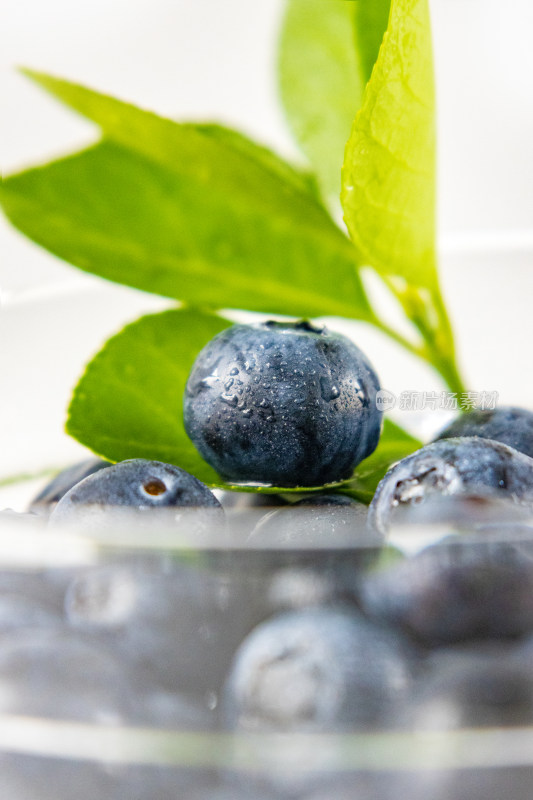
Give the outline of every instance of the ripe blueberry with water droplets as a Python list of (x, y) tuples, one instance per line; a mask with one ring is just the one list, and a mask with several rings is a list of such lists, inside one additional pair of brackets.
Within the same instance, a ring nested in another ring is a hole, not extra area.
[(235, 325), (216, 336), (200, 353), (189, 376), (184, 399), (184, 420), (187, 433), (205, 460), (230, 482), (266, 483), (281, 486), (306, 486), (321, 485), (347, 478), (357, 464), (373, 452), (379, 440), (382, 417), (374, 402), (380, 383), (366, 356), (346, 337), (306, 322), (286, 323), (269, 321), (261, 324)]

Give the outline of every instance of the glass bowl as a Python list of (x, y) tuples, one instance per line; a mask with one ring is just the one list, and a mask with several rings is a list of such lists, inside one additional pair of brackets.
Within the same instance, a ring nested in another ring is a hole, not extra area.
[[(194, 520), (182, 520), (178, 530), (119, 521), (113, 530), (67, 530), (48, 527), (38, 518), (18, 517), (52, 472), (87, 456), (87, 452), (63, 434), (63, 417), (69, 394), (85, 362), (109, 335), (138, 314), (166, 307), (168, 302), (85, 279), (38, 296), (13, 298), (3, 308), (0, 370), (8, 379), (1, 397), (4, 438), (1, 455), (0, 507), (15, 510), (0, 516), (0, 780), (11, 800), (73, 797), (207, 800), (342, 799), (436, 798), (529, 797), (533, 778), (533, 719), (511, 724), (461, 722), (457, 705), (428, 703), (428, 713), (414, 722), (408, 713), (420, 685), (409, 678), (409, 703), (401, 705), (406, 680), (400, 678), (386, 713), (369, 724), (338, 725), (282, 724), (236, 726), (227, 720), (228, 677), (241, 642), (257, 626), (276, 613), (301, 613), (323, 603), (360, 615), (359, 578), (385, 555), (416, 551), (454, 532), (453, 525), (396, 524), (386, 544), (369, 542), (363, 525), (331, 536), (328, 542), (286, 546), (253, 543), (248, 534), (269, 509), (226, 498), (226, 523), (198, 530)], [(457, 333), (459, 354), (472, 390), (497, 392), (500, 403), (533, 407), (533, 372), (529, 369), (533, 319), (528, 312), (533, 286), (533, 250), (524, 240), (500, 243), (490, 240), (443, 244), (441, 259), (443, 281)], [(385, 386), (395, 393), (441, 389), (436, 377), (363, 324), (329, 320), (330, 325), (352, 335), (374, 362)], [(396, 409), (396, 419), (427, 439), (441, 426), (445, 415), (436, 410), (408, 414)], [(431, 667), (436, 650), (413, 643), (413, 673), (419, 681)], [(481, 656), (529, 646), (524, 641), (480, 644)], [(124, 622), (139, 591), (146, 606), (137, 623)], [(529, 559), (531, 519), (524, 519), (519, 543)], [(277, 685), (287, 708), (300, 708), (296, 695), (282, 696), (283, 680)], [(343, 576), (331, 595), (330, 577), (339, 569)], [(452, 645), (460, 659), (468, 645)], [(450, 648), (438, 647), (445, 662)], [(185, 643), (177, 651), (173, 636)]]

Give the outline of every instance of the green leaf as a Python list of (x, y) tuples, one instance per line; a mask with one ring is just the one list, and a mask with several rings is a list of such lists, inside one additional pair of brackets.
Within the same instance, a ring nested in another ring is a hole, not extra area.
[(245, 205), (251, 205), (250, 212), (262, 208), (264, 213), (272, 213), (278, 204), (280, 213), (293, 206), (295, 211), (308, 215), (310, 228), (314, 223), (338, 231), (317, 196), (317, 187), (310, 175), (296, 169), (265, 147), (257, 144), (239, 132), (214, 124), (179, 123), (77, 84), (24, 68), (23, 73), (64, 103), (100, 126), (105, 136), (154, 160), (177, 173), (180, 178), (186, 176), (203, 190), (208, 185), (210, 193), (221, 192), (226, 201), (235, 199)]
[(384, 422), (383, 430), (378, 447), (371, 456), (363, 461), (356, 469), (353, 477), (348, 483), (349, 493), (366, 503), (370, 503), (372, 499), (378, 484), (388, 470), (393, 464), (422, 447), (422, 443), (390, 420), (386, 418)]
[(183, 395), (190, 370), (199, 351), (217, 334), (232, 323), (222, 317), (187, 309), (178, 309), (145, 316), (129, 325), (110, 339), (88, 365), (73, 394), (69, 409), (66, 430), (76, 439), (102, 457), (114, 462), (129, 458), (148, 458), (178, 465), (208, 484), (221, 483), (214, 470), (203, 461), (186, 434), (183, 425)]
[[(281, 163), (275, 169), (264, 166), (268, 156), (261, 150), (253, 158), (244, 153), (255, 149), (252, 142), (212, 131), (201, 135), (197, 159), (204, 161), (204, 172), (191, 176), (186, 158), (172, 168), (110, 141), (54, 163), (5, 179), (0, 190), (3, 206), (14, 225), (40, 245), (82, 269), (105, 278), (202, 307), (235, 308), (294, 316), (334, 315), (369, 318), (370, 311), (357, 274), (352, 245), (310, 195), (296, 187), (306, 179)], [(209, 164), (202, 142), (215, 143), (227, 153), (220, 163)], [(248, 174), (228, 171), (230, 155), (256, 166)]]
[(320, 197), (316, 178), (311, 172), (299, 168), (284, 160), (271, 150), (251, 140), (239, 131), (214, 123), (196, 124), (196, 129), (202, 133), (212, 137), (243, 154), (256, 160), (261, 160), (266, 168), (276, 173), (284, 181), (292, 184), (295, 189), (301, 192), (309, 193), (320, 202)]
[(341, 184), (341, 158), (355, 112), (359, 107), (364, 87), (359, 75), (354, 47), (353, 32), (352, 4), (335, 0), (289, 0), (282, 30), (279, 54), (279, 78), (281, 97), (289, 122), (296, 139), (309, 159), (318, 177), (324, 196), (338, 198)]
[(337, 199), (341, 189), (341, 159), (355, 113), (361, 105), (364, 88), (370, 76), (387, 24), (390, 0), (365, 0), (354, 2), (339, 0), (288, 0), (280, 41), (278, 70), (281, 97), (291, 129), (317, 174), (324, 196)]
[(432, 48), (428, 0), (392, 0), (389, 25), (371, 79), (366, 88), (361, 109), (355, 118), (346, 149), (342, 177), (342, 200), (345, 220), (361, 261), (387, 276), (399, 276), (410, 284), (432, 290), (436, 287), (435, 223), (435, 111)]
[(355, 48), (361, 77), (365, 85), (370, 78), (388, 23), (391, 0), (354, 0), (349, 4), (353, 7), (355, 38)]

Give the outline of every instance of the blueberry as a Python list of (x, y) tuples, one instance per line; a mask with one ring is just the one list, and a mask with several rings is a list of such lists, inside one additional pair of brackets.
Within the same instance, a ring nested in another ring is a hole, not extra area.
[(454, 437), (470, 437), (474, 436), (499, 441), (533, 458), (533, 412), (528, 410), (515, 407), (501, 407), (493, 410), (485, 409), (477, 409), (461, 415), (443, 430), (436, 439), (439, 440)]
[(247, 492), (243, 492), (227, 490), (215, 490), (214, 493), (224, 509), (230, 509), (235, 512), (248, 512), (256, 510), (273, 508), (287, 505), (288, 503), (281, 495), (272, 493)]
[(101, 723), (119, 723), (131, 718), (137, 705), (138, 686), (134, 686), (132, 672), (125, 670), (125, 663), (94, 639), (80, 637), (67, 630), (51, 628), (16, 631), (0, 639), (0, 682), (2, 686), (0, 697), (0, 713), (29, 715)]
[[(70, 630), (47, 631), (33, 629), (0, 638), (0, 713), (49, 718), (57, 719), (107, 726), (117, 730), (123, 725), (199, 731), (206, 728), (210, 721), (202, 709), (176, 692), (165, 693), (150, 685), (151, 674), (139, 669), (135, 662), (107, 649), (97, 637)], [(177, 797), (189, 797), (192, 786), (198, 783), (199, 770), (194, 768), (174, 769), (131, 763), (114, 763), (106, 761), (107, 754), (103, 746), (94, 760), (76, 760), (68, 748), (85, 752), (84, 742), (75, 735), (59, 730), (53, 736), (56, 745), (66, 748), (67, 757), (60, 759), (39, 755), (40, 747), (29, 740), (26, 751), (0, 754), (0, 783), (5, 797), (14, 800), (37, 798), (41, 800), (70, 800), (74, 797), (84, 800), (120, 800), (124, 798), (156, 798), (160, 800), (173, 800)]]
[(407, 699), (402, 721), (419, 729), (454, 729), (484, 727), (525, 727), (533, 724), (533, 662), (530, 655), (516, 647), (500, 645), (483, 646), (479, 644), (465, 648), (446, 648), (434, 652), (426, 664), (426, 669), (419, 680), (412, 683), (412, 694)]
[(386, 532), (390, 526), (395, 509), (424, 502), (435, 494), (448, 495), (474, 494), (485, 495), (499, 495), (513, 501), (528, 504), (533, 503), (533, 459), (499, 442), (475, 437), (461, 437), (441, 440), (428, 445), (403, 459), (391, 468), (379, 484), (369, 509), (369, 525), (381, 532)]
[(305, 498), (289, 506), (274, 510), (262, 517), (249, 537), (250, 544), (299, 550), (309, 548), (334, 548), (342, 545), (356, 548), (360, 544), (379, 544), (378, 537), (368, 533), (366, 526), (367, 506), (347, 496), (321, 494)]
[[(420, 769), (406, 774), (396, 782), (396, 795), (414, 800), (433, 800), (505, 798), (512, 800), (530, 800), (533, 772), (529, 758), (523, 759), (518, 753), (525, 729), (533, 723), (533, 684), (531, 664), (509, 652), (472, 652), (469, 656), (450, 653), (444, 663), (433, 665), (426, 679), (414, 684), (412, 696), (405, 710), (405, 724), (422, 740), (432, 741), (432, 769), (428, 769), (425, 753), (421, 752)], [(497, 737), (494, 748), (488, 746), (487, 738)], [(462, 738), (465, 733), (471, 743), (465, 747)]]
[(363, 728), (377, 724), (393, 699), (408, 686), (409, 670), (402, 642), (394, 635), (374, 627), (354, 612), (338, 607), (309, 609), (281, 614), (262, 623), (246, 638), (237, 652), (226, 687), (224, 703), (225, 721), (228, 727), (247, 730), (327, 731)]
[(375, 557), (381, 545), (381, 538), (366, 528), (367, 507), (357, 501), (345, 496), (317, 494), (266, 514), (258, 522), (247, 539), (248, 548), (237, 556), (243, 567), (249, 574), (255, 573), (266, 581), (266, 602), (270, 613), (287, 608), (297, 608), (325, 602), (352, 601), (353, 593), (352, 588), (362, 567)]
[(189, 376), (184, 399), (184, 419), (187, 433), (205, 460), (230, 482), (248, 482), (287, 486), (321, 485), (347, 478), (355, 466), (374, 451), (378, 443), (381, 427), (381, 414), (374, 401), (379, 387), (378, 378), (363, 353), (346, 337), (304, 322), (286, 323), (269, 322), (252, 325), (235, 325), (218, 335), (201, 351)]
[[(521, 522), (525, 524), (531, 519), (531, 505), (517, 503), (513, 497), (504, 492), (486, 494), (486, 490), (477, 488), (477, 490), (451, 495), (435, 493), (428, 494), (421, 503), (403, 504), (397, 511), (398, 531), (411, 529), (416, 530), (421, 534), (429, 533), (432, 540), (436, 538), (430, 535), (434, 525), (445, 525), (467, 531), (475, 530), (480, 526), (497, 526), (498, 530), (510, 526), (517, 526)], [(436, 531), (440, 538), (442, 531)]]
[(532, 662), (517, 649), (499, 647), (491, 649), (473, 649), (460, 653), (449, 651), (436, 655), (430, 662), (428, 672), (424, 678), (413, 685), (413, 696), (405, 711), (405, 715), (417, 729), (493, 727), (527, 726), (533, 724), (533, 685)]
[(321, 493), (311, 493), (295, 503), (294, 505), (298, 507), (309, 507), (313, 508), (324, 507), (349, 507), (356, 510), (362, 519), (366, 517), (367, 506), (361, 502), (347, 495), (332, 493)]
[(34, 497), (29, 506), (29, 510), (35, 513), (43, 514), (47, 514), (54, 508), (57, 503), (69, 490), (86, 477), (102, 469), (110, 466), (110, 462), (104, 460), (99, 458), (90, 458), (77, 463), (61, 471)]
[[(533, 630), (533, 561), (532, 554), (533, 530), (521, 527), (517, 530), (508, 532), (508, 540), (500, 540), (499, 528), (480, 528), (474, 533), (448, 537), (412, 556), (385, 568), (370, 572), (362, 584), (360, 600), (369, 615), (390, 625), (397, 626), (427, 646), (481, 639), (499, 639), (523, 636)], [(514, 539), (528, 532), (529, 540)]]
[(357, 552), (363, 554), (369, 547), (374, 548), (381, 546), (381, 538), (367, 528), (367, 506), (349, 497), (318, 495), (269, 512), (260, 519), (248, 538), (248, 544), (254, 548), (262, 547), (280, 554), (293, 552), (296, 562), (302, 563), (305, 555), (308, 561), (318, 564), (323, 563), (327, 554), (333, 554), (342, 551), (346, 559), (349, 553), (357, 560)]
[(243, 638), (258, 621), (252, 600), (244, 590), (238, 576), (230, 583), (223, 577), (204, 569), (172, 563), (130, 562), (126, 561), (98, 567), (82, 572), (73, 580), (66, 593), (65, 609), (68, 622), (80, 632), (97, 634), (122, 654), (130, 665), (143, 669), (150, 677), (153, 683), (166, 690), (180, 692), (207, 702), (223, 682), (235, 650)]
[(49, 519), (54, 523), (60, 522), (79, 521), (84, 517), (87, 521), (98, 521), (105, 518), (110, 509), (131, 509), (144, 512), (148, 509), (189, 508), (199, 508), (222, 512), (219, 502), (208, 488), (193, 476), (178, 467), (160, 462), (141, 459), (131, 459), (108, 467), (86, 477), (66, 493), (57, 504)]

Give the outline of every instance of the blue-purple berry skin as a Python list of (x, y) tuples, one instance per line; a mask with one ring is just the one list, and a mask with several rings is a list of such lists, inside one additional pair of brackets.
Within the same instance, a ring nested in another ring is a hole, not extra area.
[(533, 411), (516, 407), (503, 406), (495, 409), (476, 409), (463, 414), (456, 419), (438, 434), (437, 440), (459, 437), (469, 437), (476, 436), (501, 442), (533, 458)]
[(533, 630), (533, 562), (530, 538), (528, 547), (517, 542), (511, 534), (509, 541), (501, 540), (492, 529), (479, 528), (470, 534), (464, 532), (450, 537), (384, 569), (371, 572), (362, 583), (359, 600), (369, 616), (394, 627), (398, 627), (425, 645), (430, 646), (478, 640), (502, 640), (525, 636)]
[(189, 376), (184, 399), (184, 420), (187, 433), (203, 457), (228, 481), (271, 484), (281, 486), (317, 486), (347, 478), (355, 466), (375, 450), (381, 433), (382, 415), (374, 403), (380, 383), (366, 356), (346, 337), (309, 324), (269, 322), (251, 325), (235, 325), (218, 335), (201, 351)]
[(343, 495), (313, 494), (288, 506), (276, 509), (263, 516), (250, 534), (248, 541), (254, 546), (261, 545), (285, 548), (293, 547), (297, 551), (307, 548), (325, 550), (342, 544), (346, 547), (357, 547), (363, 540), (366, 545), (380, 546), (382, 540), (369, 534), (366, 525), (368, 507), (353, 498)]
[(230, 728), (245, 730), (312, 731), (336, 731), (371, 727), (381, 720), (393, 702), (407, 689), (410, 679), (410, 650), (401, 638), (366, 621), (356, 612), (339, 606), (310, 608), (277, 615), (260, 624), (246, 637), (237, 651), (226, 685), (222, 705), (225, 724)]
[(104, 460), (99, 458), (90, 458), (77, 463), (61, 471), (34, 497), (29, 506), (29, 510), (35, 513), (44, 514), (49, 513), (66, 493), (84, 478), (110, 466), (110, 462)]
[(404, 714), (412, 725), (424, 730), (447, 728), (451, 729), (470, 728), (526, 727), (533, 724), (533, 683), (532, 660), (517, 648), (500, 643), (498, 647), (471, 645), (457, 652), (448, 647), (435, 651), (430, 659), (423, 677), (413, 687), (413, 695)]
[(58, 503), (51, 516), (52, 522), (75, 519), (77, 513), (87, 507), (107, 509), (118, 508), (127, 508), (136, 509), (180, 507), (191, 508), (200, 507), (204, 508), (221, 509), (219, 502), (207, 486), (181, 468), (158, 461), (142, 459), (131, 459), (116, 464), (86, 477), (72, 488)]
[(474, 494), (495, 496), (526, 504), (533, 504), (533, 459), (502, 443), (476, 437), (460, 437), (440, 440), (424, 447), (403, 459), (391, 468), (379, 484), (369, 509), (369, 525), (384, 533), (389, 529), (396, 509), (423, 502), (436, 495), (457, 495)]

